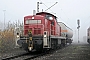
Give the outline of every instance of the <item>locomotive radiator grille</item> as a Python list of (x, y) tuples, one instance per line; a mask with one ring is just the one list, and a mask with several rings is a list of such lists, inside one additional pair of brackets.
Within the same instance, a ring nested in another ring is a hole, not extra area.
[(41, 29), (39, 28), (34, 28), (34, 34), (36, 35), (40, 35), (41, 33)]

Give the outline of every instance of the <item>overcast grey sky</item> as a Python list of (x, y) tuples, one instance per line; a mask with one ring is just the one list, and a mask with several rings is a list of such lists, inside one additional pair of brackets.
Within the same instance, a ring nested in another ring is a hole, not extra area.
[[(36, 10), (37, 10), (37, 1), (44, 3), (45, 4), (40, 4), (40, 11), (42, 11), (42, 9), (45, 10), (56, 2), (58, 2), (56, 5), (46, 12), (57, 13), (55, 14), (58, 18), (58, 21), (62, 21), (63, 22), (68, 26), (73, 29), (74, 35), (76, 37), (73, 37), (75, 42), (75, 39), (77, 42), (77, 21), (79, 18), (80, 22), (80, 27), (81, 25), (80, 30), (80, 40), (83, 41), (82, 37), (87, 35), (86, 34), (87, 29), (90, 25), (90, 0), (0, 0), (0, 23), (2, 22), (3, 24), (4, 18), (4, 14), (3, 10), (6, 10), (5, 14), (6, 22), (10, 21), (14, 21), (14, 22), (19, 19), (21, 21), (23, 21), (23, 17), (27, 15), (31, 15), (33, 12), (31, 11)], [(76, 30), (76, 34), (75, 32)]]

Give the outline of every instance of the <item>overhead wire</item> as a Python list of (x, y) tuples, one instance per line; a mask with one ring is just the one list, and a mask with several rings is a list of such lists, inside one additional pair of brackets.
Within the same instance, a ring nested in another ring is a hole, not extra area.
[[(54, 12), (49, 8), (51, 7), (48, 8), (48, 6), (40, 0), (38, 1), (42, 2), (52, 13)], [(65, 12), (61, 9), (62, 10), (64, 14), (67, 18), (69, 20), (68, 16), (66, 16)], [(62, 17), (58, 17), (59, 20), (59, 18), (64, 21), (64, 19)], [(57, 3), (57, 2), (56, 1), (56, 3)], [(55, 4), (54, 3), (54, 5), (55, 5)]]
[[(81, 24), (85, 26), (82, 27), (88, 26), (88, 23), (90, 26), (89, 22), (90, 24), (90, 20), (87, 19), (90, 19), (90, 16)], [(87, 21), (86, 22), (86, 20), (87, 20)]]
[[(49, 7), (44, 3), (40, 0), (39, 1), (43, 3), (41, 4), (43, 4), (48, 8), (51, 8)], [(50, 9), (48, 9), (53, 13), (55, 13)]]
[(47, 9), (44, 11), (47, 11), (48, 10), (56, 4), (59, 2), (57, 2), (51, 6)]
[(63, 10), (61, 9), (62, 10), (64, 14), (68, 19), (69, 20), (68, 16), (67, 16)]

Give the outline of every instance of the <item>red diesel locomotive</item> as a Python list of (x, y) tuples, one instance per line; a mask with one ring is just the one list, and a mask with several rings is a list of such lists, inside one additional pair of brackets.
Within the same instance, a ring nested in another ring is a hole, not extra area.
[[(40, 51), (48, 49), (54, 49), (62, 47), (60, 46), (65, 46), (65, 44), (70, 43), (71, 43), (72, 40), (70, 38), (69, 42), (70, 41), (69, 43), (67, 37), (66, 32), (68, 32), (63, 30), (62, 32), (62, 28), (61, 28), (59, 23), (58, 25), (57, 18), (57, 17), (52, 14), (45, 12), (38, 12), (40, 13), (36, 13), (36, 15), (25, 16), (24, 19), (24, 35), (19, 37), (21, 38), (17, 41), (18, 45), (25, 49), (27, 51)], [(64, 33), (64, 36), (62, 36), (62, 33)]]

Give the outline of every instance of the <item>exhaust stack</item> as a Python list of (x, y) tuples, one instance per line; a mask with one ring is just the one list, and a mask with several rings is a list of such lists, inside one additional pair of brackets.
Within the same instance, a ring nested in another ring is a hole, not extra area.
[(36, 10), (33, 10), (33, 15), (36, 15)]

